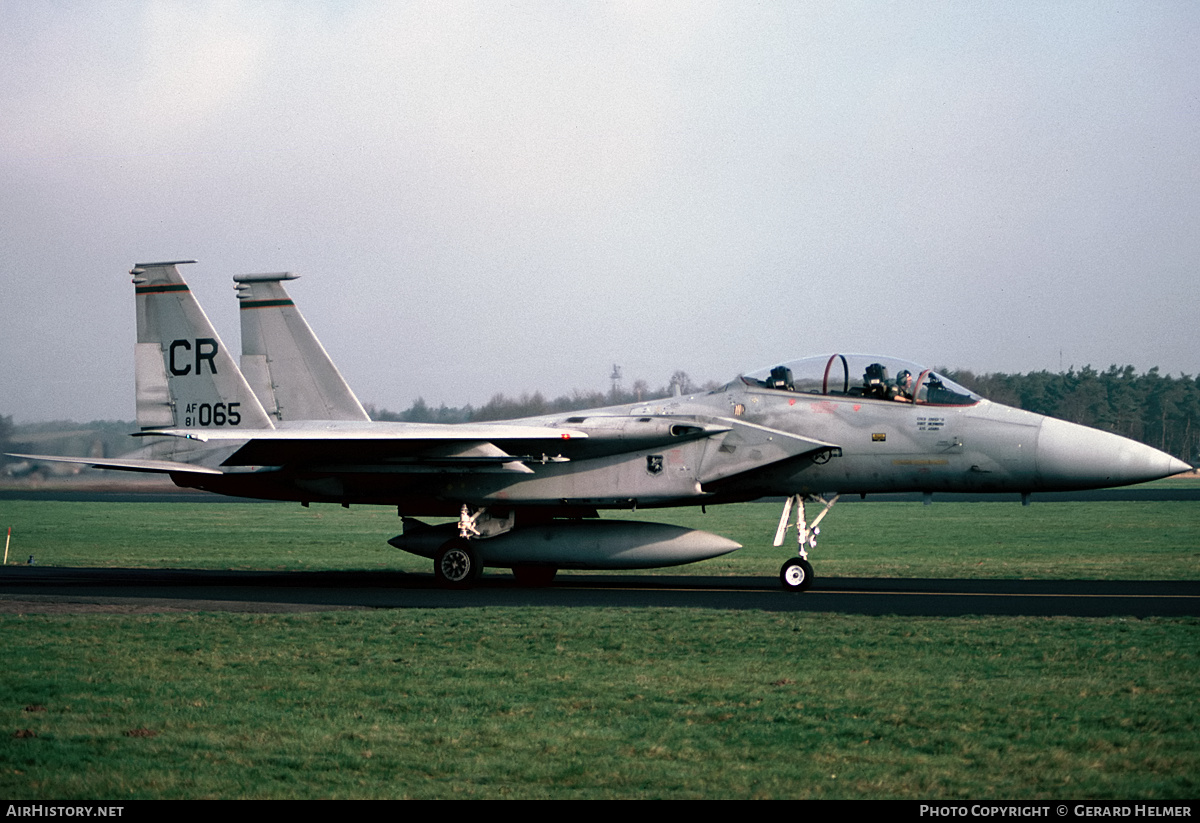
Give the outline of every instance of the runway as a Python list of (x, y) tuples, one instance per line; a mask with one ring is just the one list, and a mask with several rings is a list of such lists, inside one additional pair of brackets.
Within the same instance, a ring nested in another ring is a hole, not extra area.
[(289, 572), (27, 567), (8, 567), (0, 570), (0, 614), (141, 613), (192, 611), (247, 612), (295, 612), (356, 609), (555, 607), (678, 608), (921, 616), (997, 615), (1111, 617), (1200, 616), (1200, 581), (986, 580), (940, 579), (818, 578), (810, 591), (800, 594), (783, 591), (775, 578), (733, 577), (561, 574), (550, 588), (521, 588), (507, 574), (490, 574), (469, 590), (438, 589), (432, 575), (391, 572)]

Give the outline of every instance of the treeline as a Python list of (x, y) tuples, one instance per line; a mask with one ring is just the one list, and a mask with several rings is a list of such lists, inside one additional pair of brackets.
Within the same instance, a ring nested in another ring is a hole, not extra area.
[(1101, 373), (1090, 366), (1057, 374), (1045, 371), (1022, 374), (976, 374), (967, 370), (943, 370), (944, 374), (990, 400), (1042, 414), (1116, 433), (1147, 444), (1195, 464), (1200, 453), (1200, 377), (1162, 375), (1157, 367), (1139, 375), (1132, 366), (1114, 366)]
[(366, 409), (373, 420), (409, 422), (456, 423), (476, 421), (493, 421), (560, 413), (607, 406), (637, 403), (672, 396), (678, 390), (681, 395), (714, 389), (718, 384), (712, 381), (701, 385), (695, 383), (685, 371), (676, 371), (667, 386), (651, 389), (645, 380), (636, 380), (628, 390), (616, 386), (608, 392), (575, 390), (569, 395), (548, 399), (539, 391), (512, 397), (497, 392), (484, 406), (447, 407), (443, 404), (436, 409), (428, 405), (423, 398), (418, 398), (409, 409), (399, 412), (367, 405)]

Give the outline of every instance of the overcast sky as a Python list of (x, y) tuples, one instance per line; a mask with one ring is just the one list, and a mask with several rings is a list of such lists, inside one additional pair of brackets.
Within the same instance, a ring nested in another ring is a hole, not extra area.
[(975, 371), (1023, 371), (1117, 364), (1195, 374), (1200, 368), (1200, 2), (732, 2), (726, 3), (72, 2), (0, 1), (0, 411), (18, 420), (133, 418), (134, 262), (197, 258), (183, 271), (228, 345), (239, 342), (232, 274), (288, 270), (304, 275), (288, 288), (362, 401), (401, 410), (421, 395), (431, 405), (484, 404), (495, 392), (605, 390), (613, 363), (659, 387), (679, 368), (696, 380), (721, 379), (790, 358), (833, 351), (875, 352)]

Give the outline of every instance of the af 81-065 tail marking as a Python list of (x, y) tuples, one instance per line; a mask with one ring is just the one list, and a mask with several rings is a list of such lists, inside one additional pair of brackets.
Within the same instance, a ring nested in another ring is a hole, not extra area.
[(214, 404), (204, 403), (189, 403), (185, 408), (183, 423), (185, 427), (202, 426), (239, 426), (241, 422), (240, 402), (225, 403), (219, 402)]

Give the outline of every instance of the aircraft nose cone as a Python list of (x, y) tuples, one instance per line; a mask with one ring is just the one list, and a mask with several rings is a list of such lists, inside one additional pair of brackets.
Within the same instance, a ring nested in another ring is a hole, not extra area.
[(1134, 484), (1170, 476), (1191, 469), (1190, 465), (1150, 446), (1107, 432), (1047, 417), (1041, 425), (1036, 451), (1037, 474), (1040, 486), (1047, 489), (1060, 488), (1096, 488)]

